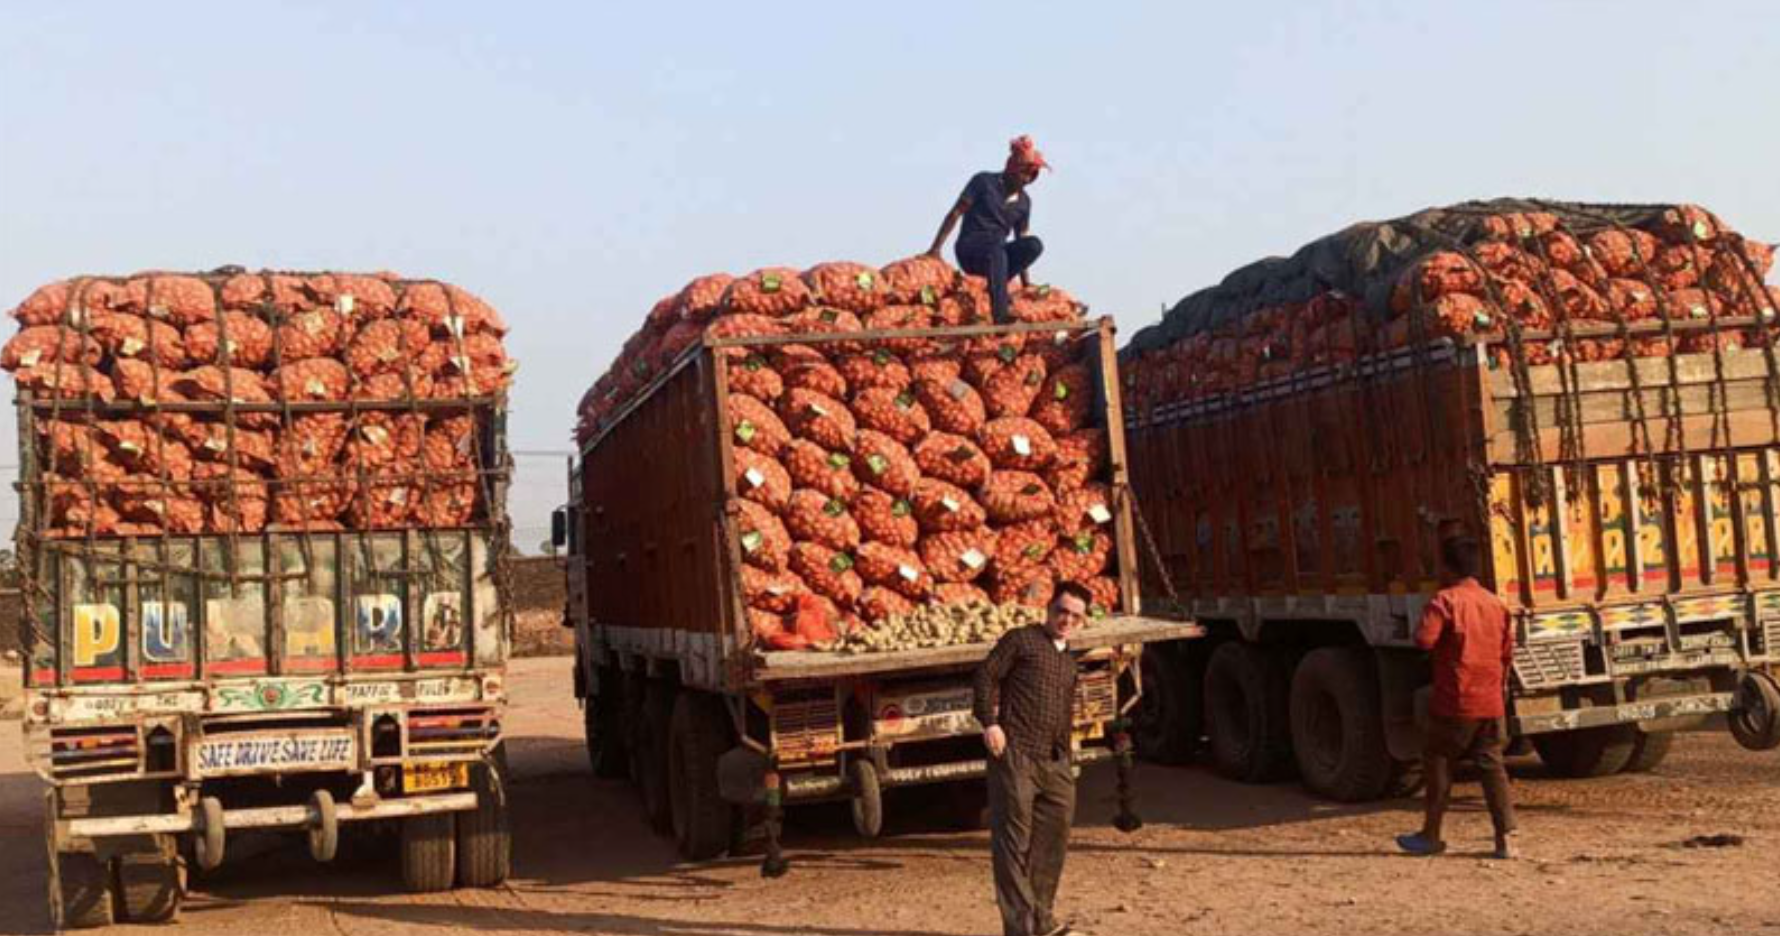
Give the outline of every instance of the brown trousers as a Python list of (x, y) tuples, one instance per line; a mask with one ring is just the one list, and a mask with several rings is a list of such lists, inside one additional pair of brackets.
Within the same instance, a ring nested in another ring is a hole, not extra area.
[(1515, 820), (1503, 757), (1507, 734), (1504, 719), (1457, 719), (1431, 716), (1424, 754), (1424, 769), (1426, 785), (1426, 817), (1422, 835), (1433, 841), (1441, 841), (1443, 820), (1449, 804), (1453, 762), (1469, 756), (1479, 769), (1485, 799), (1497, 838), (1515, 830)]
[(1052, 909), (1063, 869), (1075, 802), (1075, 781), (1070, 757), (1040, 759), (1009, 746), (1000, 758), (989, 758), (987, 782), (989, 797), (992, 859), (997, 900), (1003, 920), (1003, 936), (1029, 936), (1046, 933), (1057, 926)]

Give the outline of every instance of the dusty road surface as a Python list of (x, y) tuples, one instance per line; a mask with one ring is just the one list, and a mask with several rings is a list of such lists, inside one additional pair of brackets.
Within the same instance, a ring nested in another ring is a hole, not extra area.
[[(1718, 734), (1686, 736), (1656, 774), (1583, 782), (1545, 780), (1535, 760), (1516, 763), (1517, 788), (1526, 830), (1523, 861), (1485, 861), (1489, 835), (1475, 782), (1460, 785), (1449, 857), (1417, 860), (1391, 854), (1390, 836), (1417, 824), (1412, 801), (1345, 809), (1313, 801), (1291, 784), (1255, 788), (1225, 782), (1200, 769), (1143, 769), (1140, 806), (1149, 824), (1129, 837), (1111, 828), (1111, 771), (1095, 771), (1084, 783), (1075, 842), (1059, 903), (1085, 931), (1096, 934), (1441, 933), (1780, 933), (1780, 754), (1749, 755)], [(590, 779), (580, 748), (580, 719), (568, 689), (566, 659), (520, 660), (511, 683), (516, 703), (509, 725), (516, 782), (516, 873), (505, 888), (417, 897), (401, 894), (394, 853), (386, 842), (345, 843), (334, 865), (315, 866), (295, 839), (230, 842), (230, 864), (198, 885), (175, 932), (283, 934), (584, 933), (623, 936), (935, 936), (1000, 932), (990, 893), (986, 836), (925, 824), (908, 803), (893, 804), (888, 839), (868, 846), (852, 840), (844, 819), (831, 810), (797, 815), (790, 837), (792, 877), (762, 881), (753, 858), (686, 867), (643, 825), (628, 787)], [(23, 767), (16, 721), (0, 726), (0, 933), (44, 931), (39, 784)], [(1684, 841), (1725, 832), (1744, 837), (1738, 847), (1688, 848)]]

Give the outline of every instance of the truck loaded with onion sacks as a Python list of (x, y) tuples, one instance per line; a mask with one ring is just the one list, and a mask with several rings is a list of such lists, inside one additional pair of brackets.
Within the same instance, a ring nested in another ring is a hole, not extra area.
[(1014, 302), (1018, 324), (990, 326), (986, 285), (926, 256), (876, 268), (846, 263), (703, 277), (661, 302), (584, 399), (558, 537), (569, 555), (567, 624), (576, 630), (575, 695), (584, 700), (589, 751), (598, 774), (633, 778), (651, 822), (692, 859), (707, 859), (765, 835), (768, 873), (783, 870), (776, 830), (785, 804), (850, 800), (858, 832), (879, 835), (886, 789), (947, 783), (964, 819), (979, 815), (985, 755), (972, 709), (972, 671), (1005, 629), (1040, 620), (1058, 582), (1078, 582), (1093, 593), (1092, 620), (1073, 641), (1080, 658), (1074, 742), (1078, 764), (1129, 753), (1119, 723), (1140, 690), (1133, 665), (1143, 644), (1192, 636), (1192, 625), (1143, 617), (1110, 321), (1084, 322), (1081, 307), (1060, 289), (1026, 288)]
[(1467, 534), (1486, 544), (1484, 581), (1511, 609), (1517, 642), (1508, 684), (1510, 728), (1559, 776), (1650, 770), (1668, 753), (1673, 733), (1722, 716), (1746, 748), (1780, 745), (1780, 696), (1773, 674), (1780, 632), (1780, 368), (1775, 360), (1780, 290), (1766, 284), (1774, 253), (1698, 206), (1598, 206), (1503, 200), (1435, 209), (1388, 222), (1354, 225), (1285, 257), (1260, 261), (1187, 298), (1122, 350), (1132, 474), (1169, 574), (1210, 639), (1149, 656), (1154, 715), (1141, 738), (1162, 759), (1189, 758), (1203, 740), (1221, 772), (1254, 782), (1296, 771), (1313, 791), (1341, 800), (1366, 800), (1412, 784), (1429, 671), (1412, 635), (1437, 582), (1441, 538)]
[(242, 830), (302, 831), (316, 860), (333, 858), (345, 823), (397, 832), (404, 883), (416, 891), (499, 884), (511, 857), (499, 755), (508, 639), (505, 402), (513, 368), (501, 345), (505, 326), (490, 306), (453, 285), (382, 275), (254, 273), (228, 267), (211, 273), (76, 278), (41, 288), (13, 311), (21, 328), (0, 353), (18, 388), (21, 514), (16, 534), (23, 595), (26, 739), (30, 763), (45, 780), (51, 916), (58, 928), (169, 920), (178, 913), (189, 872), (215, 867)]

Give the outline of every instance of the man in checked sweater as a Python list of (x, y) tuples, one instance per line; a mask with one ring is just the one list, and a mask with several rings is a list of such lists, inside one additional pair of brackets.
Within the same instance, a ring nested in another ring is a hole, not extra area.
[(1062, 936), (1073, 931), (1053, 916), (1053, 906), (1065, 859), (1076, 794), (1071, 742), (1077, 661), (1067, 650), (1068, 638), (1085, 622), (1092, 596), (1080, 584), (1059, 584), (1043, 625), (1026, 626), (1004, 634), (978, 672), (975, 681), (974, 715), (984, 728), (984, 741), (989, 754), (988, 773), (992, 854), (997, 901), (1002, 915), (1004, 936)]

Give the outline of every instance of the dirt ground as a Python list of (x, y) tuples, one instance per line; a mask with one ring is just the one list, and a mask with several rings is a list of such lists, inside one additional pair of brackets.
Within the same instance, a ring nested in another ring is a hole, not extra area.
[[(1535, 759), (1515, 763), (1526, 857), (1512, 864), (1484, 859), (1490, 839), (1476, 783), (1461, 784), (1448, 857), (1420, 860), (1392, 854), (1389, 837), (1417, 825), (1416, 804), (1407, 800), (1350, 809), (1312, 800), (1293, 785), (1241, 787), (1198, 769), (1142, 768), (1140, 809), (1149, 824), (1131, 836), (1112, 829), (1112, 771), (1096, 769), (1087, 776), (1059, 908), (1093, 934), (1527, 933), (1780, 933), (1780, 754), (1751, 755), (1716, 733), (1683, 737), (1669, 761), (1653, 774), (1583, 782), (1544, 779)], [(687, 867), (641, 823), (632, 792), (619, 782), (594, 781), (586, 770), (565, 658), (519, 660), (510, 683), (516, 703), (508, 724), (515, 772), (516, 875), (505, 888), (416, 897), (401, 894), (393, 850), (382, 842), (347, 843), (333, 865), (315, 866), (295, 838), (231, 839), (229, 864), (200, 883), (182, 918), (179, 933), (417, 934), (446, 932), (614, 934), (618, 936), (941, 936), (998, 933), (984, 833), (957, 833), (922, 821), (918, 800), (893, 803), (887, 839), (870, 844), (853, 841), (844, 817), (832, 808), (802, 811), (789, 833), (792, 876), (763, 881), (752, 858)], [(40, 784), (23, 766), (16, 722), (0, 727), (0, 933), (44, 931)], [(1688, 848), (1684, 841), (1724, 832), (1744, 837), (1738, 847)]]

